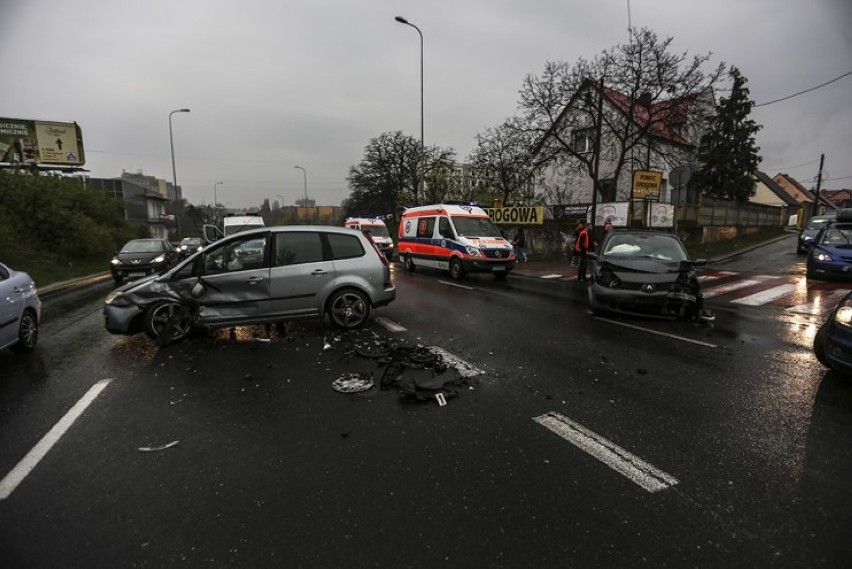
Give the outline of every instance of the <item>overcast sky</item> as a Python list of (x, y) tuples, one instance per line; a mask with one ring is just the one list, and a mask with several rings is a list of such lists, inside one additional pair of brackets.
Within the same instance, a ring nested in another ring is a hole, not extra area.
[[(420, 40), (416, 30), (393, 20), (399, 14), (418, 26), (424, 35), (425, 144), (453, 148), (461, 161), (473, 150), (476, 135), (516, 114), (519, 89), (526, 74), (540, 74), (547, 61), (585, 59), (628, 39), (628, 22), (674, 38), (676, 49), (694, 55), (713, 53), (712, 62), (737, 65), (748, 80), (752, 98), (757, 104), (792, 95), (852, 71), (852, 0), (839, 0), (279, 0), (0, 0), (0, 67), (3, 78), (0, 117), (79, 123), (82, 129), (88, 169), (93, 177), (118, 177), (125, 170), (172, 180), (168, 117), (171, 110), (187, 107), (191, 112), (172, 116), (178, 184), (191, 204), (211, 203), (216, 181), (219, 201), (233, 208), (259, 206), (265, 197), (289, 205), (304, 194), (304, 166), (309, 197), (324, 205), (337, 205), (349, 194), (345, 179), (351, 166), (359, 163), (370, 139), (392, 130), (420, 138)], [(826, 156), (823, 188), (852, 188), (852, 75), (829, 85), (782, 102), (755, 108), (752, 117), (765, 128), (757, 135), (765, 173), (787, 172), (809, 187), (815, 183), (821, 152)]]

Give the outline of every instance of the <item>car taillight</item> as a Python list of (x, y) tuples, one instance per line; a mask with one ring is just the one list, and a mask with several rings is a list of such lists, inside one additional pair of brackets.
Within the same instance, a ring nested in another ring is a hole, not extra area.
[(372, 248), (379, 257), (383, 264), (387, 267), (389, 267), (388, 261), (385, 255), (379, 250), (377, 246), (373, 241), (369, 232), (367, 231), (362, 231), (362, 232), (372, 247)]

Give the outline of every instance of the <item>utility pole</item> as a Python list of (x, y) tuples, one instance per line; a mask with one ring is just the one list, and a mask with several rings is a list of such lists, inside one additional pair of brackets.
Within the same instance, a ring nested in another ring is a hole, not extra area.
[(603, 127), (602, 121), (604, 77), (602, 75), (598, 88), (596, 130), (594, 156), (594, 164), (593, 168), (594, 172), (591, 213), (591, 229), (590, 234), (593, 234), (596, 220), (597, 198), (597, 194), (599, 187), (600, 165), (601, 140)]
[(812, 216), (818, 215), (818, 206), (821, 183), (822, 174), (824, 162), (824, 154), (821, 154), (820, 164), (815, 195), (814, 205), (813, 207)]

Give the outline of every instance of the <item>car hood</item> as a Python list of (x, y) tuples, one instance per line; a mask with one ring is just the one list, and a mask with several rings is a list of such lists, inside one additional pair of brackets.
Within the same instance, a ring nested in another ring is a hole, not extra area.
[(642, 279), (647, 281), (650, 275), (660, 276), (663, 280), (676, 278), (678, 274), (692, 270), (693, 266), (690, 261), (666, 261), (646, 257), (630, 258), (617, 258), (608, 257), (599, 258), (598, 262), (601, 267), (614, 271), (621, 280), (628, 281), (634, 278)]
[(113, 257), (125, 263), (131, 263), (136, 260), (140, 263), (146, 263), (161, 255), (166, 254), (163, 252), (119, 252)]

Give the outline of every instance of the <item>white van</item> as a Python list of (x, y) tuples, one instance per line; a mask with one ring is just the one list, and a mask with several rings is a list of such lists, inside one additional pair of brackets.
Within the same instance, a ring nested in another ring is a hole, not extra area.
[(203, 225), (203, 237), (205, 244), (207, 244), (242, 231), (266, 227), (264, 221), (260, 214), (254, 214), (238, 215), (228, 214), (223, 218), (221, 228), (214, 225)]
[(352, 229), (368, 232), (372, 241), (380, 251), (386, 256), (388, 260), (391, 260), (394, 246), (393, 240), (384, 221), (379, 217), (370, 218), (364, 217), (350, 217), (345, 220), (345, 227)]
[(407, 271), (413, 271), (416, 266), (430, 267), (448, 271), (453, 279), (462, 279), (466, 272), (490, 272), (498, 279), (503, 278), (515, 267), (516, 259), (512, 245), (500, 232), (483, 209), (471, 205), (437, 204), (406, 209), (402, 215), (399, 228), (397, 249)]

